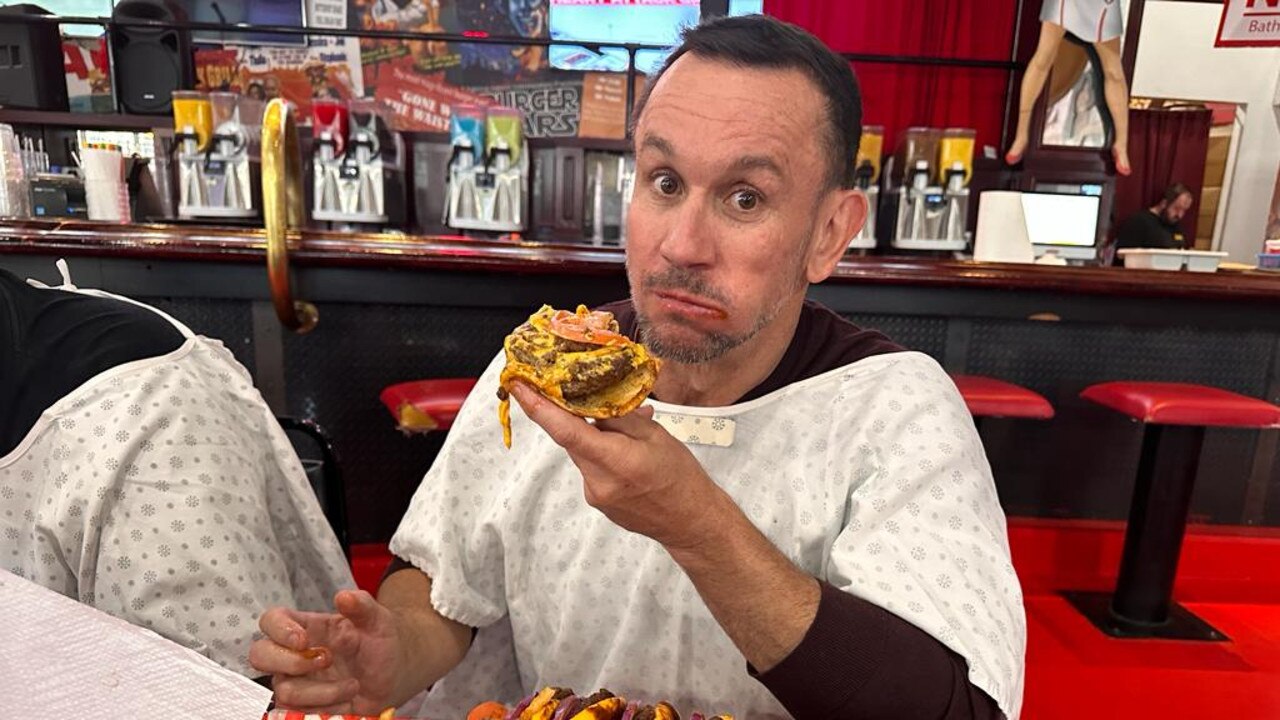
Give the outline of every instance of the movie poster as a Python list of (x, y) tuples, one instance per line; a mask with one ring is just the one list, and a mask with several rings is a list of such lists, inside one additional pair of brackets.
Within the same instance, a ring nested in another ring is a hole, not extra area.
[(580, 123), (583, 86), (580, 77), (568, 82), (527, 83), (480, 87), (474, 90), (494, 99), (498, 104), (522, 111), (526, 135), (533, 137), (577, 137)]
[(397, 131), (447, 132), (452, 108), (458, 105), (492, 106), (499, 105), (521, 109), (526, 135), (533, 137), (591, 137), (620, 139), (625, 137), (625, 76), (609, 73), (588, 73), (580, 79), (574, 78), (565, 81), (465, 88), (452, 85), (436, 76), (416, 73), (402, 66), (391, 65), (376, 89), (375, 98), (386, 111), (389, 121)]
[(436, 76), (421, 74), (399, 65), (393, 65), (388, 67), (373, 96), (387, 112), (388, 120), (393, 128), (400, 131), (448, 132), (452, 107), (459, 105), (489, 106), (495, 103), (491, 98), (444, 82)]
[[(361, 55), (365, 84), (373, 93), (382, 79), (391, 75), (390, 67), (398, 67), (429, 75), (444, 72), (443, 82), (458, 86), (509, 82), (542, 77), (548, 68), (544, 48), (416, 40), (393, 40), (361, 38)], [(547, 0), (478, 1), (474, 0), (352, 0), (349, 15), (362, 29), (494, 36), (547, 38)]]
[(69, 109), (74, 112), (86, 112), (109, 113), (114, 112), (114, 105), (108, 55), (105, 36), (95, 37), (63, 37), (64, 69), (68, 91)]
[(303, 124), (310, 123), (312, 98), (320, 97), (347, 100), (364, 96), (363, 78), (360, 71), (359, 40), (352, 38), (310, 36), (307, 47), (231, 46), (220, 49), (202, 49), (195, 52), (197, 89), (205, 91), (227, 90), (264, 100), (281, 96), (299, 109), (298, 121)]
[[(395, 126), (402, 130), (447, 131), (451, 107), (460, 103), (483, 105), (495, 102), (522, 110), (525, 130), (529, 137), (623, 137), (625, 106), (611, 86), (624, 87), (624, 79), (589, 80), (592, 74), (551, 69), (545, 47), (495, 45), (475, 43), (361, 38), (360, 51), (365, 90), (383, 105)], [(548, 0), (351, 0), (349, 17), (362, 28), (400, 31), (543, 38), (548, 36)], [(590, 119), (584, 123), (584, 104), (590, 109)]]

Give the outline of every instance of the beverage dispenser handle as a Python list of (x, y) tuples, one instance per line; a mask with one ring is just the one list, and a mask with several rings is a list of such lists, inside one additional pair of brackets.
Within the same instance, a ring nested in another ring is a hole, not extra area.
[(312, 303), (293, 299), (289, 268), (287, 230), (300, 228), (304, 222), (302, 177), (300, 151), (295, 119), (287, 101), (277, 98), (269, 102), (264, 113), (262, 128), (261, 164), (264, 221), (267, 246), (267, 269), (274, 307), (278, 318), (284, 326), (300, 334), (308, 333), (318, 323), (318, 311)]
[(871, 180), (874, 174), (874, 168), (870, 161), (864, 160), (855, 170), (855, 180), (857, 187), (865, 191), (871, 186)]
[(945, 171), (946, 179), (945, 186), (948, 192), (956, 193), (960, 191), (965, 187), (967, 174), (963, 163), (955, 162), (952, 166)]

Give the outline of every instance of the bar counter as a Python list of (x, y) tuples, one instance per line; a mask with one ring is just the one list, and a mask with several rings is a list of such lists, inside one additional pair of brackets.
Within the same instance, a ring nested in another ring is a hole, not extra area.
[[(830, 282), (1050, 291), (1116, 296), (1221, 299), (1254, 299), (1280, 303), (1280, 274), (1260, 271), (1204, 273), (1126, 270), (1122, 268), (1064, 267), (890, 257), (850, 257), (843, 260)], [(301, 231), (292, 235), (290, 257), (301, 266), (368, 266), (528, 273), (561, 272), (608, 275), (617, 273), (623, 261), (619, 248), (571, 244), (478, 241), (458, 236), (422, 236)], [(259, 229), (210, 226), (126, 225), (71, 221), (28, 221), (0, 220), (0, 253), (44, 254), (50, 251), (78, 255), (228, 262), (264, 262), (265, 234)]]
[[(383, 386), (420, 377), (475, 377), (494, 356), (505, 334), (543, 301), (557, 306), (600, 303), (626, 295), (622, 253), (618, 248), (304, 231), (289, 236), (292, 293), (318, 307), (319, 325), (304, 336), (284, 329), (276, 318), (267, 276), (265, 235), (262, 230), (184, 225), (105, 225), (81, 222), (0, 221), (0, 267), (51, 283), (57, 282), (54, 260), (67, 257), (75, 284), (126, 295), (157, 306), (204, 334), (221, 339), (251, 372), (267, 400), (279, 414), (312, 418), (329, 432), (343, 461), (353, 542), (387, 539), (442, 438), (401, 436), (376, 397)], [(1003, 502), (1012, 515), (1121, 519), (1127, 512), (1140, 436), (1135, 425), (1077, 399), (1081, 389), (1097, 381), (1134, 379), (1201, 383), (1280, 401), (1280, 274), (1253, 272), (1194, 273), (979, 263), (911, 257), (850, 257), (841, 263), (832, 279), (811, 289), (811, 296), (863, 326), (878, 328), (911, 349), (930, 354), (950, 372), (987, 375), (1030, 387), (1046, 396), (1058, 411), (1053, 421), (990, 421), (981, 428)], [(1192, 511), (1193, 522), (1280, 525), (1280, 475), (1276, 432), (1213, 430), (1207, 435)]]

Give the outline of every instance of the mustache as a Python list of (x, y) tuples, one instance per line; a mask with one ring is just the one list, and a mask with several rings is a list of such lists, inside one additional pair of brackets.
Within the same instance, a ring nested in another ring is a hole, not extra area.
[(660, 272), (646, 274), (642, 280), (644, 287), (650, 290), (675, 290), (703, 298), (722, 305), (727, 305), (729, 301), (728, 297), (699, 274), (686, 268), (676, 267), (671, 267)]

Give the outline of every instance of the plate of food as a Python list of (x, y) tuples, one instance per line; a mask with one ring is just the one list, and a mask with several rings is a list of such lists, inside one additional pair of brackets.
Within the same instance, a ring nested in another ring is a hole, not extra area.
[[(662, 701), (650, 703), (627, 699), (604, 689), (587, 696), (578, 696), (569, 688), (548, 686), (511, 706), (495, 701), (487, 701), (475, 706), (467, 715), (465, 720), (685, 720), (672, 704)], [(268, 712), (263, 720), (406, 720), (395, 715), (394, 708), (389, 708), (379, 715), (373, 716), (345, 714), (327, 714), (278, 709)], [(734, 720), (732, 715), (724, 714), (707, 716), (697, 711), (687, 716), (688, 720)]]
[[(492, 701), (479, 704), (468, 713), (466, 720), (682, 720), (681, 714), (669, 703), (661, 701), (650, 703), (627, 699), (602, 689), (588, 696), (578, 696), (571, 689), (549, 686), (525, 698), (513, 707)], [(732, 715), (719, 715), (705, 716), (697, 711), (688, 716), (689, 720), (733, 720)]]

